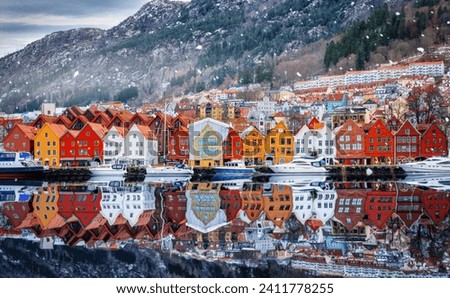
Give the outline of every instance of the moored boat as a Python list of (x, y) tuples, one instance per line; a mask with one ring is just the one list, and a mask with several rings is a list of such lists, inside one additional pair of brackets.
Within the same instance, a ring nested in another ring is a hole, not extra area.
[(290, 174), (303, 175), (310, 175), (325, 174), (329, 171), (325, 167), (325, 158), (315, 158), (308, 156), (296, 156), (291, 162), (283, 164), (274, 165), (270, 165), (269, 168), (276, 174), (281, 174), (285, 175)]
[(45, 168), (41, 165), (37, 165), (34, 161), (31, 154), (27, 152), (0, 152), (0, 179), (43, 179), (44, 170)]
[(148, 165), (146, 168), (146, 177), (188, 177), (192, 176), (193, 172), (191, 168), (184, 164), (177, 164), (173, 166), (154, 166)]
[(450, 174), (450, 157), (432, 157), (422, 161), (400, 164), (400, 166), (405, 172), (409, 174), (414, 173), (431, 173), (435, 174), (439, 173), (443, 173)]
[(225, 162), (223, 166), (214, 167), (214, 179), (217, 180), (238, 179), (251, 178), (255, 172), (255, 168), (247, 168), (244, 162), (240, 160), (234, 160)]
[(124, 177), (127, 172), (127, 168), (128, 162), (125, 160), (119, 160), (118, 162), (110, 164), (94, 164), (89, 167), (89, 171), (92, 173), (92, 177), (114, 176), (117, 177), (117, 176)]

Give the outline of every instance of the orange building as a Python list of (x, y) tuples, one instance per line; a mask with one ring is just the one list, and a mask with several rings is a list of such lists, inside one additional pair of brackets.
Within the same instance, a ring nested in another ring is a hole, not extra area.
[(293, 208), (292, 191), (291, 187), (284, 185), (279, 185), (271, 185), (270, 184), (271, 188), (263, 191), (264, 210), (268, 219), (272, 221), (277, 227), (281, 228), (285, 222), (289, 217)]
[(281, 164), (290, 162), (292, 160), (294, 153), (294, 137), (287, 127), (283, 121), (281, 121), (272, 129), (271, 129), (265, 139), (265, 150), (267, 155), (266, 157), (266, 161), (272, 161), (273, 164)]
[(243, 154), (244, 160), (247, 164), (260, 165), (264, 163), (265, 155), (264, 141), (264, 137), (260, 131), (254, 127), (250, 125), (246, 130), (242, 132), (241, 137), (243, 141)]

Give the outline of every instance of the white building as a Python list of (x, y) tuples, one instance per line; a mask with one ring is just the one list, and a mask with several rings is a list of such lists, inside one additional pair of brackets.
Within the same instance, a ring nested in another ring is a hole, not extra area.
[(313, 189), (309, 188), (301, 187), (294, 187), (293, 185), (292, 189), (293, 195), (293, 212), (297, 219), (304, 225), (306, 221), (312, 217), (313, 213)]
[(104, 148), (104, 160), (105, 164), (111, 163), (119, 158), (124, 156), (125, 152), (124, 139), (124, 129), (120, 127), (113, 126), (109, 131), (103, 138)]
[(158, 143), (157, 139), (148, 126), (134, 124), (128, 132), (125, 138), (125, 156), (136, 162), (137, 164), (142, 165), (156, 164), (158, 160)]
[(123, 211), (123, 207), (124, 193), (115, 191), (114, 189), (104, 188), (103, 190), (101, 204), (101, 210), (100, 212), (110, 225), (113, 225), (118, 217)]
[(329, 164), (333, 158), (334, 159), (336, 155), (335, 148), (335, 135), (333, 131), (324, 123), (318, 121), (317, 118), (313, 118), (308, 125), (304, 125), (298, 132), (295, 136), (295, 154), (308, 155), (315, 155), (324, 157), (330, 159), (328, 162)]

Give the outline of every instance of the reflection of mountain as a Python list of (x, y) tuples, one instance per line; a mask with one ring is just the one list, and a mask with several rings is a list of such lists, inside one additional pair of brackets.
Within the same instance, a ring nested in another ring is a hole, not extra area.
[(52, 251), (39, 250), (39, 244), (32, 242), (15, 239), (0, 240), (0, 256), (2, 260), (2, 266), (0, 266), (0, 277), (57, 277), (70, 278), (74, 277), (117, 278), (139, 278), (143, 277), (154, 278), (187, 277), (279, 277), (305, 277), (305, 273), (279, 265), (274, 262), (260, 262), (257, 267), (248, 267), (244, 265), (232, 265), (220, 262), (200, 261), (196, 259), (191, 259), (172, 254), (165, 254), (149, 249), (140, 249), (135, 245), (129, 245), (120, 250), (115, 251), (95, 250), (90, 250), (83, 248), (72, 248), (64, 246), (58, 246)]

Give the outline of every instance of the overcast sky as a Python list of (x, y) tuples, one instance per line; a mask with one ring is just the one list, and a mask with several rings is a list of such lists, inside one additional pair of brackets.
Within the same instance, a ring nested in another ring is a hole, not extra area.
[(106, 29), (110, 28), (119, 23), (139, 10), (148, 0), (72, 0), (68, 1), (60, 0), (0, 0), (0, 57), (23, 48), (28, 44), (43, 37), (48, 34), (57, 31), (85, 27), (92, 27)]

